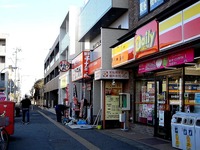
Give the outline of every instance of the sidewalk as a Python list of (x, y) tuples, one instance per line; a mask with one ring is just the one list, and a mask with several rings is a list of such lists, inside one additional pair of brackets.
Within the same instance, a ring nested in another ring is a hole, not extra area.
[[(137, 141), (136, 142), (147, 145), (154, 148), (161, 150), (176, 150), (176, 149), (172, 147), (171, 141), (169, 141), (159, 138), (153, 136), (153, 133), (151, 127), (138, 125), (134, 125), (131, 129), (127, 131), (123, 131), (120, 129), (119, 128), (115, 129), (111, 129), (97, 130), (100, 132), (107, 135), (122, 141), (127, 142), (127, 138), (129, 140)], [(44, 108), (46, 110), (54, 114), (55, 114), (55, 109), (53, 108), (48, 108), (50, 109)]]

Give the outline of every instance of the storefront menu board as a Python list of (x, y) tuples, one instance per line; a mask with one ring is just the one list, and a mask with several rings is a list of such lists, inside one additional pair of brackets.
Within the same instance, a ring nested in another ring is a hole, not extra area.
[(105, 120), (119, 120), (119, 114), (121, 114), (121, 109), (119, 107), (119, 94), (122, 90), (122, 83), (118, 82), (115, 83), (115, 85), (112, 85), (112, 82), (107, 81), (105, 85), (105, 96), (106, 94), (105, 99)]

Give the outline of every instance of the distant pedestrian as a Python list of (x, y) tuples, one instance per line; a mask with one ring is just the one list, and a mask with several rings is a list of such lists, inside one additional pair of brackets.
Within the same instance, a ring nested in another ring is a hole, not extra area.
[(59, 104), (55, 106), (55, 109), (57, 118), (57, 122), (61, 122), (62, 120), (62, 116), (64, 116), (65, 112), (65, 110), (68, 108), (66, 106), (62, 104)]
[(25, 121), (25, 117), (28, 117), (26, 118), (27, 120), (26, 119), (27, 123), (26, 121), (27, 125), (30, 121), (30, 117), (29, 110), (31, 103), (30, 98), (29, 100), (28, 95), (25, 95), (25, 98), (21, 101), (22, 113), (22, 122), (24, 125)]

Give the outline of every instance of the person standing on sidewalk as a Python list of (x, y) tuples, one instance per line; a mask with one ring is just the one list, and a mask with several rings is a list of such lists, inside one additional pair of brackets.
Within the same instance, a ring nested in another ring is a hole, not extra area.
[(25, 95), (25, 98), (21, 101), (22, 113), (22, 122), (24, 125), (25, 121), (25, 117), (28, 117), (26, 118), (27, 120), (27, 125), (30, 121), (30, 117), (29, 110), (31, 103), (30, 98), (29, 100), (28, 95)]

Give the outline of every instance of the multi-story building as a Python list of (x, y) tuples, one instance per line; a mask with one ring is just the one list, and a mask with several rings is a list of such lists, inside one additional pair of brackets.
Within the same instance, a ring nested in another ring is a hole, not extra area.
[(7, 91), (6, 84), (6, 73), (3, 73), (4, 69), (6, 66), (6, 36), (4, 34), (0, 34), (0, 71), (1, 69), (0, 76), (1, 76), (0, 81), (0, 88), (1, 92), (5, 92)]
[[(130, 119), (131, 117), (133, 123), (144, 124), (142, 125), (152, 126), (155, 136), (171, 139), (171, 122), (172, 116), (176, 111), (187, 112), (199, 112), (199, 84), (200, 80), (199, 63), (199, 56), (200, 29), (198, 25), (200, 22), (200, 4), (199, 0), (193, 1), (169, 0), (160, 0), (156, 1), (148, 0), (139, 0), (137, 1), (129, 0), (129, 14), (130, 28), (128, 33), (120, 38), (118, 42), (112, 46), (112, 68), (132, 70), (130, 75), (133, 79), (129, 78), (130, 84), (129, 92), (132, 93)], [(131, 52), (128, 47), (124, 46), (129, 44), (130, 40), (132, 40)], [(128, 51), (133, 54), (129, 58), (130, 54), (125, 52)]]
[[(1, 33), (3, 34), (0, 34), (0, 91), (2, 95), (4, 93), (6, 97), (7, 100), (11, 100), (11, 93), (15, 92), (13, 91), (18, 87), (14, 86), (14, 82), (13, 82), (12, 78), (10, 78), (11, 73), (11, 69), (14, 69), (11, 66), (9, 67), (6, 62), (7, 58), (6, 56), (7, 56), (6, 50), (7, 42), (7, 40), (8, 36), (9, 35)], [(1, 95), (0, 97), (4, 97), (5, 96)], [(9, 74), (10, 72), (10, 76)]]
[(67, 86), (71, 83), (70, 77), (71, 77), (69, 68), (67, 70), (66, 67), (70, 67), (71, 66), (65, 66), (64, 70), (62, 67), (63, 65), (67, 65), (71, 63), (73, 57), (78, 53), (80, 48), (79, 44), (77, 40), (77, 15), (79, 14), (80, 8), (76, 7), (70, 7), (70, 8), (60, 27), (60, 32), (54, 43), (47, 56), (45, 60), (44, 69), (44, 105), (49, 107), (53, 107), (57, 104), (64, 104), (66, 100), (66, 90)]
[(59, 36), (58, 36), (55, 41), (46, 58), (44, 64), (44, 100), (45, 100), (43, 105), (47, 107), (52, 107), (58, 103), (58, 97), (59, 85), (58, 87), (59, 79)]
[[(100, 119), (104, 128), (113, 127), (117, 124), (119, 127), (119, 122), (118, 120), (120, 111), (118, 104), (118, 93), (122, 91), (122, 82), (119, 82), (119, 80), (126, 82), (128, 78), (128, 72), (121, 70), (113, 70), (111, 66), (111, 53), (110, 46), (117, 42), (117, 39), (128, 32), (129, 25), (128, 10), (128, 0), (109, 0), (102, 2), (103, 1), (90, 0), (85, 6), (80, 13), (79, 22), (79, 42), (82, 42), (82, 46), (81, 49), (82, 53), (72, 60), (72, 82), (82, 82), (82, 95), (80, 99), (78, 99), (80, 103), (79, 117), (88, 118), (92, 122), (96, 117)], [(112, 89), (112, 93), (107, 92)], [(114, 80), (115, 84), (111, 85)], [(122, 74), (126, 74), (126, 76), (122, 76)]]

